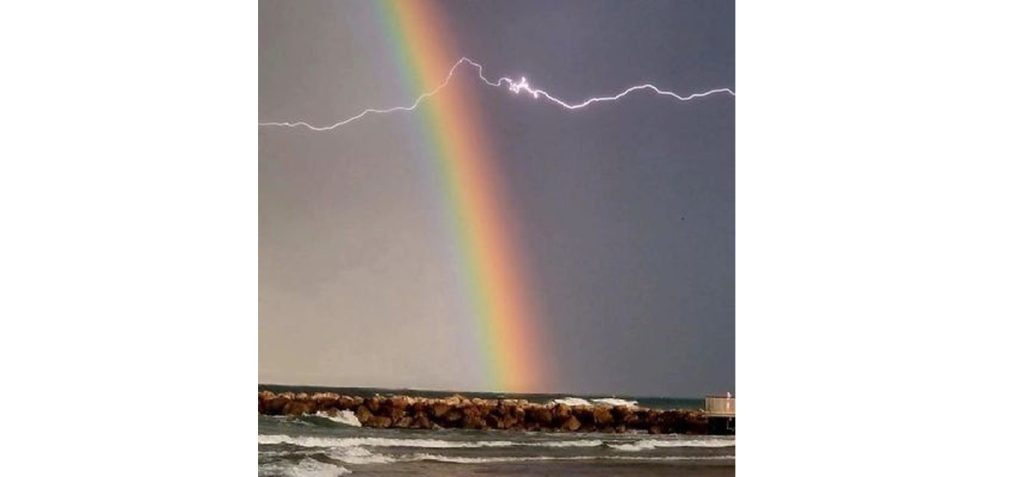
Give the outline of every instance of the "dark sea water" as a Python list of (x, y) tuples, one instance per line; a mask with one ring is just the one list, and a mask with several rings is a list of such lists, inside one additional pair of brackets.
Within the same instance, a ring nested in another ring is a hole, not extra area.
[[(526, 475), (576, 476), (593, 475), (669, 475), (716, 476), (735, 475), (735, 442), (732, 436), (651, 435), (646, 433), (620, 434), (455, 430), (374, 429), (359, 427), (354, 415), (347, 413), (334, 418), (313, 416), (297, 417), (259, 416), (259, 476), (416, 475), (443, 476), (479, 475), (499, 476)], [(448, 396), (456, 392), (280, 386), (261, 386), (261, 390), (304, 392), (328, 391), (361, 396), (399, 394), (434, 397)], [(668, 408), (699, 408), (704, 401), (693, 399), (616, 397), (638, 401), (641, 406)], [(468, 397), (496, 398), (524, 398), (536, 402), (546, 402), (568, 396), (473, 393), (458, 393)], [(587, 400), (608, 396), (576, 396)]]

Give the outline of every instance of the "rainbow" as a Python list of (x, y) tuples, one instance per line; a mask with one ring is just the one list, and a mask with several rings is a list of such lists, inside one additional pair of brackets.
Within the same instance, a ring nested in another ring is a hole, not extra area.
[[(487, 390), (521, 392), (550, 391), (552, 363), (541, 355), (545, 349), (535, 313), (536, 304), (526, 285), (525, 259), (515, 242), (517, 223), (513, 212), (507, 205), (507, 191), (495, 167), (497, 159), (490, 144), (471, 90), (454, 83), (429, 99), (414, 113), (421, 119), (423, 140), (428, 144), (442, 180), (443, 201), (452, 218), (450, 227), (457, 246), (457, 253), (469, 308), (474, 316), (484, 376), (480, 378)], [(443, 13), (432, 0), (382, 0), (377, 3), (379, 15), (393, 42), (396, 60), (403, 72), (408, 92), (412, 98), (435, 88), (444, 81), (451, 67), (461, 56), (446, 33)]]

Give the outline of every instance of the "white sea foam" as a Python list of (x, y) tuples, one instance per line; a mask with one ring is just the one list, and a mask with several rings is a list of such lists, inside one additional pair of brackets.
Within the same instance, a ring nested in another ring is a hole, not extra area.
[(617, 398), (601, 398), (599, 399), (594, 399), (593, 401), (594, 403), (611, 405), (612, 406), (623, 406), (632, 408), (638, 406), (638, 402), (634, 400), (625, 400)]
[(284, 422), (288, 423), (290, 425), (311, 426), (315, 426), (315, 424), (308, 422), (302, 420), (291, 416), (279, 416), (261, 415), (260, 418), (263, 419), (270, 419), (275, 421)]
[[(461, 464), (509, 463), (539, 461), (596, 461), (600, 460), (617, 461), (689, 461), (730, 460), (735, 459), (735, 455), (705, 456), (609, 456), (605, 455), (585, 456), (504, 456), (482, 457), (453, 456), (428, 453), (417, 453), (392, 457), (374, 453), (362, 448), (348, 448), (331, 451), (327, 455), (330, 459), (353, 465), (402, 463), (426, 461)], [(296, 464), (290, 464), (278, 462), (261, 465), (259, 469), (259, 475), (283, 475), (289, 477), (333, 477), (353, 472), (343, 466), (322, 462), (308, 457)]]
[(576, 397), (566, 397), (559, 399), (554, 399), (552, 402), (556, 404), (564, 404), (570, 406), (587, 406), (591, 404), (590, 402), (585, 399)]
[(491, 457), (473, 457), (449, 456), (425, 453), (418, 453), (402, 461), (433, 461), (447, 463), (470, 464), (501, 463), (527, 462), (534, 461), (575, 461), (600, 460), (660, 461), (693, 461), (716, 460), (726, 460), (735, 459), (733, 455), (713, 456), (660, 456), (648, 457), (626, 456), (545, 456)]
[(361, 424), (353, 412), (348, 410), (343, 410), (332, 416), (322, 411), (315, 414), (316, 416), (328, 419), (334, 422), (356, 427), (361, 427)]
[(647, 458), (636, 456), (603, 456), (597, 459), (600, 461), (730, 461), (737, 458), (734, 456), (676, 456), (654, 457)]
[(289, 444), (306, 447), (355, 447), (359, 446), (374, 447), (400, 447), (423, 448), (470, 448), (493, 447), (510, 447), (516, 444), (510, 441), (449, 441), (434, 439), (399, 439), (368, 437), (358, 437), (342, 438), (309, 436), (259, 435), (259, 444)]
[(647, 439), (643, 439), (635, 442), (616, 444), (609, 444), (610, 448), (621, 451), (628, 451), (632, 452), (662, 448), (695, 447), (710, 448), (735, 447), (735, 440), (731, 439), (697, 439), (675, 440)]
[(616, 406), (636, 407), (639, 403), (634, 400), (626, 400), (612, 397), (595, 399), (588, 401), (587, 399), (576, 397), (564, 397), (566, 398), (555, 399), (550, 402), (554, 404), (564, 404), (572, 407), (577, 406), (605, 405)]
[(289, 477), (336, 477), (342, 475), (352, 473), (349, 469), (341, 466), (316, 460), (309, 458), (305, 458), (297, 464), (291, 464), (277, 463), (265, 465), (261, 465), (259, 469), (259, 475), (283, 475)]
[(519, 442), (515, 445), (559, 448), (572, 447), (597, 447), (602, 445), (604, 441), (598, 440), (569, 440), (559, 441), (553, 440), (551, 441)]
[(332, 459), (348, 464), (383, 464), (396, 462), (395, 458), (371, 452), (367, 449), (362, 447), (345, 447), (331, 450), (327, 455)]
[(346, 438), (311, 436), (261, 435), (259, 437), (259, 444), (269, 445), (278, 444), (288, 444), (305, 447), (346, 448), (359, 447), (395, 447), (439, 449), (446, 448), (495, 448), (518, 447), (550, 447), (555, 448), (578, 447), (596, 447), (602, 445), (603, 441), (594, 439), (574, 440), (518, 441), (453, 441), (433, 439), (398, 439), (367, 437), (352, 437)]

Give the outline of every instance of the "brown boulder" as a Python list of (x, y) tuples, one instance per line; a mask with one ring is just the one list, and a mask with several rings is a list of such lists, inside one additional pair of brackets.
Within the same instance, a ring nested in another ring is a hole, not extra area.
[(466, 429), (486, 429), (487, 425), (483, 418), (478, 414), (465, 415), (462, 421), (462, 427)]
[(671, 432), (680, 433), (686, 432), (687, 424), (687, 411), (676, 410), (674, 411), (669, 411), (663, 415), (663, 423), (669, 428)]
[(312, 406), (310, 403), (302, 401), (291, 401), (284, 406), (283, 413), (290, 416), (297, 416), (305, 414), (309, 414), (312, 410)]
[(622, 421), (629, 429), (645, 429), (648, 418), (648, 414), (646, 410), (638, 410), (624, 415)]
[(558, 404), (551, 409), (553, 418), (553, 422), (562, 423), (568, 420), (572, 415), (572, 409), (568, 406), (564, 404)]
[(685, 417), (684, 421), (685, 433), (690, 434), (709, 434), (709, 420), (706, 414), (701, 413), (689, 412)]
[(269, 413), (270, 408), (271, 404), (276, 397), (275, 393), (268, 391), (260, 391), (259, 394), (259, 412), (262, 414)]
[(433, 427), (433, 424), (429, 418), (424, 414), (417, 414), (414, 421), (412, 427), (420, 429), (429, 429)]
[(464, 406), (468, 404), (468, 399), (458, 394), (445, 398), (444, 402), (452, 406)]
[(502, 429), (515, 429), (519, 428), (522, 421), (518, 419), (514, 416), (505, 416), (498, 427)]
[(663, 421), (662, 415), (662, 411), (658, 410), (650, 410), (647, 414), (645, 423), (649, 426), (648, 427), (657, 425), (660, 426)]
[(275, 396), (266, 406), (266, 410), (268, 414), (275, 415), (279, 415), (284, 412), (284, 408), (291, 400), (283, 396)]
[(479, 409), (473, 406), (468, 406), (463, 410), (462, 426), (463, 428), (472, 429), (482, 429), (486, 427), (486, 423), (482, 414)]
[(451, 407), (444, 402), (437, 402), (432, 405), (430, 409), (431, 415), (437, 418), (443, 417), (448, 412)]
[(510, 411), (510, 416), (514, 417), (517, 421), (521, 421), (525, 418), (526, 414), (526, 410), (522, 407), (516, 406), (518, 407), (513, 408), (511, 413)]
[(396, 421), (406, 416), (405, 407), (395, 407), (391, 405), (383, 406), (381, 414), (386, 416), (391, 417), (392, 420)]
[(336, 400), (340, 397), (338, 394), (331, 392), (319, 392), (312, 394), (311, 399), (317, 401), (326, 399), (329, 400)]
[(594, 421), (594, 408), (583, 406), (578, 406), (573, 408), (573, 414), (581, 423), (585, 425), (592, 424)]
[(365, 424), (369, 427), (382, 428), (389, 428), (392, 424), (392, 419), (388, 417), (380, 416), (371, 416)]
[(370, 418), (374, 417), (371, 411), (365, 405), (360, 405), (355, 412), (357, 418), (361, 424), (366, 425)]
[(529, 410), (528, 414), (528, 419), (533, 422), (544, 425), (551, 425), (553, 418), (553, 414), (551, 409), (545, 408), (535, 408)]
[(338, 395), (333, 393), (317, 393), (312, 398), (313, 401), (317, 410), (324, 411), (330, 409), (334, 409), (338, 407)]
[(386, 404), (390, 407), (397, 409), (405, 410), (411, 403), (411, 399), (405, 396), (392, 396), (386, 400)]
[(357, 400), (349, 396), (342, 396), (338, 398), (337, 404), (339, 408), (345, 410), (355, 410), (362, 403), (355, 401)]
[(458, 409), (451, 409), (444, 415), (444, 419), (450, 423), (453, 423), (462, 420), (464, 413)]
[(610, 409), (607, 407), (599, 407), (594, 409), (593, 414), (593, 418), (596, 425), (600, 426), (606, 426), (612, 424), (615, 420)]
[(575, 416), (570, 416), (568, 420), (563, 423), (561, 427), (563, 430), (572, 431), (577, 431), (581, 426), (580, 420), (577, 420)]

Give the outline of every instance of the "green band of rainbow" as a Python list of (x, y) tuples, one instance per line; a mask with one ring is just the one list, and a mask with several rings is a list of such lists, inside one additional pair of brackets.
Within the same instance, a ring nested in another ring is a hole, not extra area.
[[(474, 92), (454, 82), (426, 102), (415, 112), (423, 122), (424, 139), (431, 149), (442, 178), (443, 199), (453, 218), (451, 226), (455, 237), (469, 305), (477, 323), (481, 358), (485, 363), (484, 386), (491, 390), (524, 392), (545, 390), (550, 379), (550, 364), (541, 359), (542, 337), (536, 325), (535, 308), (524, 282), (525, 261), (515, 242), (516, 223), (507, 205), (505, 187), (495, 169), (496, 156), (491, 147), (474, 100)], [(408, 87), (417, 94), (434, 89), (445, 79), (451, 67), (462, 55), (450, 48), (441, 11), (431, 0), (380, 0), (378, 10), (394, 40), (396, 56), (403, 67)]]

